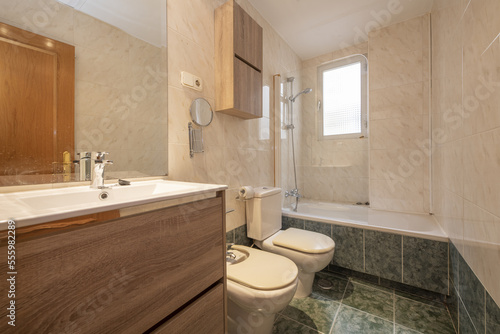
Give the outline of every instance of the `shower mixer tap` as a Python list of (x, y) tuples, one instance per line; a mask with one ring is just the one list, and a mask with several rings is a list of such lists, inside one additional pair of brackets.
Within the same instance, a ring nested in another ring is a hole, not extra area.
[(293, 189), (289, 191), (285, 191), (285, 195), (286, 199), (288, 197), (293, 197), (300, 198), (303, 196), (299, 194), (299, 190), (296, 188), (294, 189)]

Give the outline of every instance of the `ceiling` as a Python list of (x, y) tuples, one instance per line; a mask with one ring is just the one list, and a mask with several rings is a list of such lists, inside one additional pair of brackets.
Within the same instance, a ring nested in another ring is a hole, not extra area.
[(156, 46), (166, 45), (166, 35), (161, 31), (167, 31), (161, 27), (166, 27), (166, 1), (158, 0), (61, 0), (58, 1), (66, 4), (82, 12), (114, 26), (126, 32), (131, 35)]
[(385, 26), (410, 19), (430, 12), (434, 0), (248, 0), (291, 47), (303, 61), (332, 51), (338, 50), (349, 45), (355, 45), (367, 40), (367, 32)]

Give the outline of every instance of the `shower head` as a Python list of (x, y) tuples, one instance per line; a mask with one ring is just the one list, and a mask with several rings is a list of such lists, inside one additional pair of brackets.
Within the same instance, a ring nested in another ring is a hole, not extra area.
[(304, 94), (310, 93), (312, 90), (311, 88), (307, 88), (302, 91), (296, 94), (295, 96), (289, 98), (293, 102), (295, 102), (295, 100), (299, 95)]

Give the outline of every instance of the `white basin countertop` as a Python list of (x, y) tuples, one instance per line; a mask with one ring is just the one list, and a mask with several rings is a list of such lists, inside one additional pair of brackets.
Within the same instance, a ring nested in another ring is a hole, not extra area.
[[(53, 189), (23, 191), (0, 194), (0, 230), (7, 230), (7, 220), (11, 219), (16, 222), (16, 227), (23, 227), (73, 217), (123, 208), (138, 205), (160, 201), (205, 194), (227, 189), (225, 185), (206, 184), (163, 180), (135, 181), (131, 180), (131, 185), (125, 186), (116, 185), (110, 188), (100, 189), (92, 189), (88, 185)], [(102, 192), (106, 192), (105, 199), (100, 199)]]

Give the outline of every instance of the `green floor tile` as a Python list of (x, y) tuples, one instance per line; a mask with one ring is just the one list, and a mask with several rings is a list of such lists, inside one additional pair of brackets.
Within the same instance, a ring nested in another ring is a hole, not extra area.
[[(313, 292), (321, 296), (340, 302), (344, 294), (344, 292), (348, 283), (348, 278), (345, 278), (338, 275), (327, 273), (320, 272), (316, 273), (313, 285)], [(326, 289), (328, 290), (323, 289), (318, 286), (318, 280), (328, 280), (332, 285), (331, 289)]]
[(395, 334), (421, 334), (421, 332), (416, 331), (402, 326), (400, 325), (395, 325)]
[(315, 330), (308, 327), (293, 320), (283, 316), (279, 316), (279, 317), (275, 322), (273, 328), (273, 334), (288, 334), (292, 333), (303, 334), (315, 334), (320, 333)]
[(394, 326), (392, 322), (383, 319), (347, 306), (342, 305), (338, 315), (333, 326), (331, 333), (336, 334), (392, 334), (394, 330)]
[(437, 296), (433, 298), (432, 297), (426, 298), (428, 297), (419, 296), (413, 293), (400, 291), (399, 290), (395, 290), (395, 294), (402, 297), (423, 303), (429, 305), (434, 306), (439, 308), (444, 307), (444, 304)]
[(449, 313), (445, 307), (437, 307), (412, 300), (396, 296), (395, 311), (395, 323), (425, 334), (453, 334), (455, 333)]
[(393, 320), (393, 309), (394, 299), (393, 293), (387, 292), (387, 290), (381, 290), (377, 288), (355, 282), (351, 282), (346, 290), (342, 303), (357, 309), (388, 320), (392, 322)]
[[(320, 272), (316, 274), (312, 294), (308, 298), (292, 300), (289, 306), (282, 311), (274, 327), (274, 333), (292, 333), (359, 334), (455, 334), (451, 319), (447, 310), (439, 295), (431, 293), (430, 298), (413, 294), (409, 291), (403, 292), (345, 276), (327, 272)], [(328, 290), (320, 289), (317, 282), (321, 279), (328, 279), (332, 284), (332, 288)]]
[(291, 303), (285, 309), (281, 314), (287, 317), (295, 320), (311, 328), (317, 329), (319, 332), (328, 333), (340, 304), (337, 302), (313, 293), (308, 297), (300, 299), (293, 299)]

